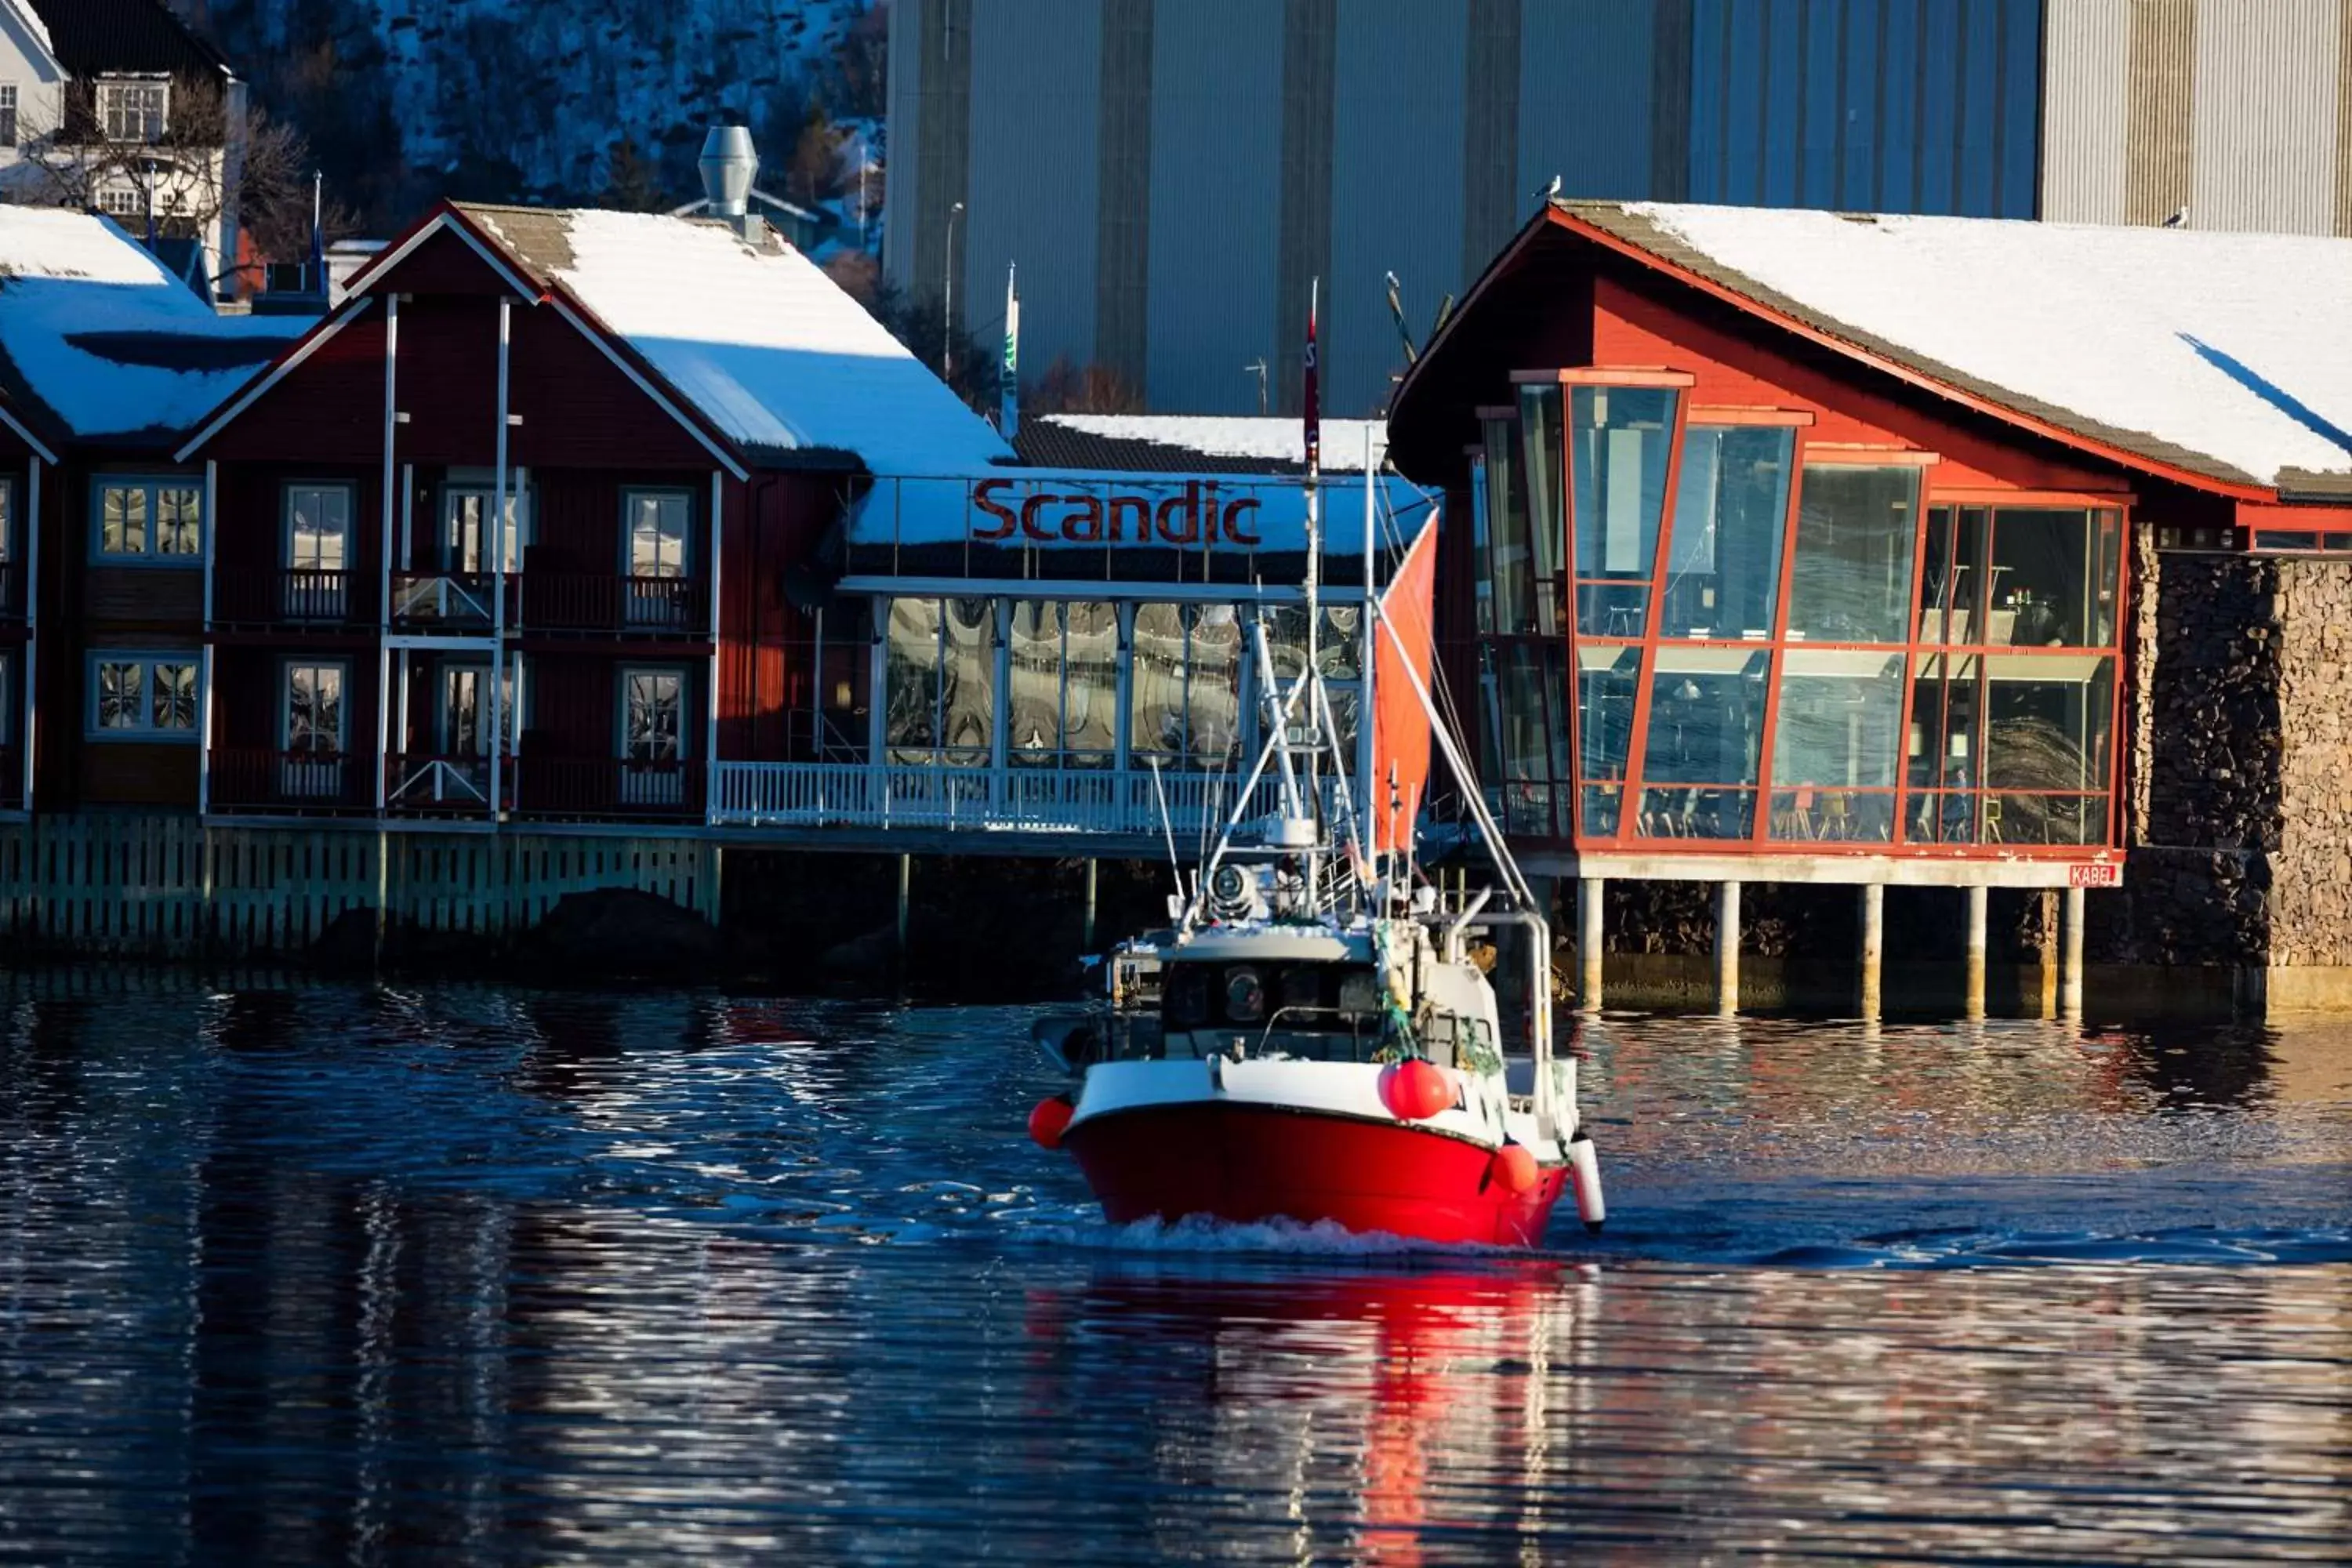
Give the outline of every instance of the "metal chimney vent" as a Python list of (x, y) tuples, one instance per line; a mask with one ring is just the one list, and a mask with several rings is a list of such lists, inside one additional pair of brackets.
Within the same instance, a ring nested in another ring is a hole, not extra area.
[(747, 215), (747, 204), (760, 163), (749, 129), (741, 125), (713, 126), (708, 132), (698, 163), (710, 215), (739, 220)]

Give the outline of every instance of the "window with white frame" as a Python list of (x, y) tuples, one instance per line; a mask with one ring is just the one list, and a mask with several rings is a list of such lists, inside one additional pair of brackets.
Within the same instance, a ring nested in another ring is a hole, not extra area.
[[(453, 662), (441, 666), (438, 745), (444, 757), (478, 757), (488, 755), (482, 741), (488, 723), (489, 668), (488, 663)], [(499, 730), (510, 753), (517, 729), (515, 693), (516, 669), (510, 663), (500, 684)]]
[(94, 555), (100, 562), (194, 565), (201, 564), (203, 494), (200, 488), (185, 480), (100, 477), (93, 481), (96, 523), (93, 540)]
[(16, 148), (19, 143), (18, 110), (18, 86), (13, 83), (0, 84), (0, 148)]
[(196, 736), (199, 659), (192, 651), (166, 653), (95, 652), (89, 656), (89, 733), (93, 739), (140, 741), (193, 741)]
[(344, 614), (353, 497), (351, 486), (299, 483), (285, 486), (286, 614), (295, 618), (335, 618)]
[(622, 704), (620, 742), (623, 763), (620, 795), (625, 805), (676, 805), (684, 800), (684, 776), (679, 764), (687, 751), (684, 706), (687, 681), (684, 670), (674, 668), (625, 668), (621, 671)]
[(110, 142), (160, 142), (168, 129), (169, 83), (158, 80), (110, 80), (99, 83), (96, 97), (97, 119), (101, 134)]
[(344, 697), (347, 666), (340, 661), (289, 661), (285, 666), (284, 748), (290, 753), (329, 755), (340, 753), (344, 748)]
[[(451, 486), (443, 492), (443, 557), (449, 572), (468, 574), (488, 574), (498, 570), (497, 543), (487, 522), (496, 509), (496, 490), (492, 486)], [(518, 488), (507, 492), (503, 569), (509, 574), (520, 572), (523, 563), (521, 551), (530, 536), (528, 497)]]
[(684, 491), (629, 491), (625, 498), (628, 525), (626, 568), (629, 575), (641, 578), (680, 578), (686, 575), (690, 496)]
[(135, 187), (124, 184), (106, 184), (99, 186), (95, 192), (94, 204), (98, 211), (106, 216), (118, 218), (139, 218), (146, 212), (143, 194)]

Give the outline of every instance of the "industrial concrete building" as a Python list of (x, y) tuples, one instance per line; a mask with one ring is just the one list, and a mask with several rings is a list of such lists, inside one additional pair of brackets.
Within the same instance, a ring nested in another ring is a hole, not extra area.
[(1058, 356), (1115, 369), (1157, 411), (1245, 414), (1294, 403), (1309, 279), (1322, 278), (1326, 410), (1355, 416), (1381, 409), (1406, 363), (1383, 275), (1397, 274), (1413, 335), (1425, 336), (1440, 299), (1464, 291), (1558, 175), (1565, 196), (2136, 223), (2304, 233), (2352, 233), (2352, 0), (898, 0), (892, 11), (887, 274), (909, 296), (939, 302), (951, 273), (956, 317), (985, 336), (995, 328), (1008, 261), (1023, 276), (1024, 363), (1038, 372)]

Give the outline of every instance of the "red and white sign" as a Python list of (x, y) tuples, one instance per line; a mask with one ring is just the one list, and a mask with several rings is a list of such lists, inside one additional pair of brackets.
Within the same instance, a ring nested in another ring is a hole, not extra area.
[(2070, 886), (2077, 888), (2111, 888), (2120, 884), (2120, 867), (2113, 862), (2074, 863), (2068, 867)]

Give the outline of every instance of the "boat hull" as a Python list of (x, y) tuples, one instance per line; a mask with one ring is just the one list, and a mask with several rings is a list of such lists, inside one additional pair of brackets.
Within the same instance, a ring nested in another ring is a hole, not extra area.
[(1446, 1244), (1537, 1245), (1569, 1180), (1566, 1165), (1544, 1166), (1533, 1189), (1515, 1195), (1493, 1177), (1494, 1148), (1459, 1136), (1400, 1122), (1223, 1100), (1146, 1105), (1088, 1117), (1071, 1127), (1065, 1140), (1112, 1224), (1199, 1215), (1241, 1223), (1287, 1220)]

